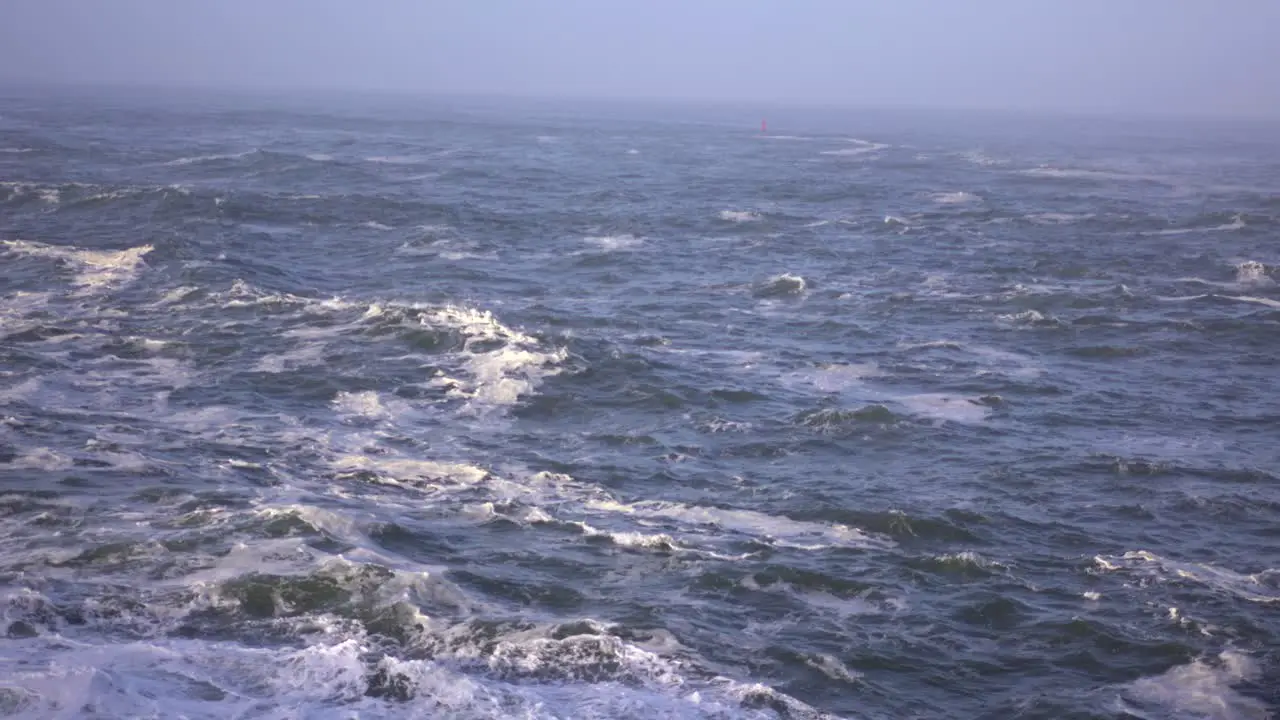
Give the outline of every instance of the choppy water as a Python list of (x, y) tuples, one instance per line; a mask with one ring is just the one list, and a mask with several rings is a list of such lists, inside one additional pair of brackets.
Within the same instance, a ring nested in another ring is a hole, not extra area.
[(1280, 146), (1269, 129), (935, 114), (781, 114), (762, 138), (753, 115), (676, 109), (73, 96), (9, 92), (0, 102), (0, 627), (0, 711), (14, 717), (1267, 718), (1280, 700), (1280, 287)]

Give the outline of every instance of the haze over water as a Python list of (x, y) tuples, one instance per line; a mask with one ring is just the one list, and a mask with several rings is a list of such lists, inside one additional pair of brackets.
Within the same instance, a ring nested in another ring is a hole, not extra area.
[[(17, 2), (0, 28), (0, 316), (0, 713), (7, 717), (922, 718), (1269, 718), (1280, 704), (1280, 482), (1274, 359), (1280, 348), (1280, 148), (1272, 125), (1277, 86), (1249, 69), (1276, 53), (1257, 30), (1273, 6), (1237, 3), (1233, 34), (1217, 14), (1140, 2), (1102, 14), (1102, 5), (976, 3), (970, 13), (919, 4), (646, 4), (391, 3), (359, 14), (336, 4), (104, 5)], [(877, 109), (875, 105), (1002, 107), (1024, 110)], [(1115, 72), (1089, 76), (1081, 43)]]

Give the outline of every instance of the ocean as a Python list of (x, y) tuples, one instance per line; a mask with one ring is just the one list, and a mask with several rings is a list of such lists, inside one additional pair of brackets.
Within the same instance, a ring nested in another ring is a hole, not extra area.
[(1270, 718), (1280, 702), (1280, 135), (1262, 123), (912, 110), (801, 110), (744, 108), (669, 104), (11, 89), (0, 93), (0, 717), (24, 718)]

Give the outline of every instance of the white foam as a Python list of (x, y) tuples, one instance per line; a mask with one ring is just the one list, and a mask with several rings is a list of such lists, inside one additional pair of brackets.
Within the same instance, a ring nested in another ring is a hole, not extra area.
[(1004, 314), (998, 314), (995, 319), (999, 323), (1010, 325), (1021, 326), (1033, 325), (1044, 322), (1047, 318), (1037, 310), (1030, 309), (1016, 313)]
[(760, 221), (761, 217), (758, 213), (751, 211), (723, 210), (719, 214), (720, 218), (727, 221), (741, 223)]
[(1066, 224), (1091, 219), (1095, 217), (1095, 213), (1072, 213), (1050, 212), (1028, 214), (1026, 218), (1034, 222), (1044, 224)]
[(671, 535), (665, 533), (651, 534), (639, 532), (610, 532), (598, 529), (584, 522), (571, 523), (578, 527), (588, 536), (605, 537), (615, 544), (620, 546), (644, 549), (669, 550), (677, 550), (682, 549)]
[(1280, 300), (1254, 296), (1221, 296), (1227, 299), (1235, 301), (1263, 305), (1268, 307), (1280, 309)]
[(333, 401), (334, 409), (340, 413), (376, 419), (389, 417), (390, 412), (383, 404), (379, 394), (375, 391), (352, 392), (339, 392)]
[(1107, 571), (1124, 570), (1140, 574), (1144, 577), (1164, 582), (1193, 582), (1251, 602), (1267, 604), (1280, 602), (1280, 569), (1269, 569), (1251, 574), (1243, 574), (1205, 564), (1181, 562), (1162, 557), (1146, 551), (1129, 551), (1120, 556), (1095, 556), (1095, 562), (1100, 569)]
[(801, 276), (785, 272), (770, 278), (756, 288), (755, 293), (758, 297), (772, 297), (788, 295), (802, 295), (808, 290), (808, 282)]
[(366, 470), (379, 474), (385, 479), (406, 484), (435, 483), (457, 486), (474, 486), (489, 477), (488, 471), (465, 463), (453, 463), (393, 456), (352, 454), (336, 458), (332, 463), (336, 470), (347, 472)]
[(640, 154), (640, 150), (636, 149), (633, 148), (626, 151), (626, 154), (631, 155), (636, 155)]
[(1044, 368), (1029, 356), (1014, 352), (976, 345), (966, 345), (962, 348), (984, 360), (984, 368), (978, 374), (1003, 374), (1010, 377), (1028, 379), (1040, 376), (1044, 373)]
[[(305, 646), (256, 645), (165, 637), (100, 645), (59, 638), (23, 641), (23, 660), (0, 658), (0, 685), (21, 698), (20, 718), (71, 718), (88, 708), (105, 717), (183, 717), (202, 720), (227, 717), (347, 719), (352, 718), (580, 718), (685, 718), (758, 719), (774, 715), (756, 709), (770, 706), (789, 717), (831, 717), (766, 686), (689, 673), (686, 660), (665, 657), (685, 650), (669, 633), (654, 632), (649, 642), (624, 642), (601, 623), (587, 619), (570, 626), (545, 625), (481, 634), (467, 622), (447, 627), (420, 614), (415, 618), (434, 648), (428, 659), (406, 659), (386, 654), (362, 629), (329, 617), (309, 620)], [(406, 697), (394, 700), (378, 697), (373, 684), (380, 677), (401, 687)], [(819, 662), (835, 672), (839, 664)]]
[(151, 244), (117, 251), (89, 250), (67, 246), (57, 246), (19, 240), (1, 240), (0, 245), (11, 252), (30, 257), (44, 257), (57, 259), (75, 265), (80, 271), (72, 282), (85, 292), (112, 289), (124, 284), (133, 279), (140, 267), (144, 265), (143, 257), (154, 249)]
[(644, 239), (630, 234), (620, 234), (622, 235), (590, 236), (584, 238), (584, 241), (605, 250), (620, 250), (633, 249), (644, 244)]
[(966, 345), (958, 341), (944, 339), (926, 341), (911, 343), (905, 342), (899, 343), (899, 347), (903, 350), (910, 351), (926, 349), (963, 349)]
[(979, 402), (977, 398), (958, 396), (940, 393), (925, 393), (897, 398), (897, 402), (903, 406), (912, 414), (932, 419), (966, 424), (979, 423), (985, 420), (991, 412), (992, 408)]
[(1198, 228), (1194, 227), (1188, 228), (1174, 228), (1151, 231), (1144, 234), (1159, 236), (1173, 236), (1197, 233), (1220, 232), (1225, 232), (1243, 229), (1246, 225), (1241, 215), (1235, 215), (1231, 222), (1215, 226)]
[(1261, 262), (1250, 260), (1245, 260), (1236, 265), (1236, 283), (1242, 286), (1268, 286), (1275, 285), (1275, 281), (1269, 275), (1267, 266)]
[(239, 159), (252, 154), (257, 150), (251, 150), (238, 153), (224, 154), (213, 154), (197, 156), (183, 157), (164, 163), (164, 165), (173, 166), (181, 166), (222, 160)]
[[(490, 312), (455, 306), (446, 306), (423, 313), (424, 320), (462, 332), (466, 336), (463, 361), (472, 378), (458, 385), (456, 391), (470, 398), (473, 405), (486, 406), (510, 405), (532, 391), (544, 379), (559, 372), (558, 364), (567, 357), (565, 349), (549, 351), (542, 348), (536, 339), (507, 327), (498, 322)], [(503, 341), (502, 347), (481, 351), (474, 350), (476, 345), (495, 340)]]
[(311, 153), (304, 156), (308, 159), (317, 162), (328, 162), (335, 159), (332, 155), (321, 153)]
[(41, 470), (49, 472), (67, 470), (74, 466), (72, 459), (52, 448), (26, 448), (23, 453), (11, 461), (11, 465), (17, 468)]
[(974, 164), (986, 167), (991, 167), (1006, 164), (1005, 160), (994, 158), (980, 151), (967, 151), (959, 154), (960, 157)]
[(381, 231), (389, 231), (394, 229), (394, 227), (375, 221), (367, 221), (361, 224), (362, 226), (370, 229)]
[(963, 191), (956, 191), (954, 192), (948, 192), (936, 193), (931, 196), (934, 202), (941, 204), (966, 204), (978, 201), (981, 198), (975, 194)]
[(833, 546), (870, 547), (884, 548), (893, 545), (889, 541), (868, 535), (857, 529), (841, 524), (799, 521), (749, 510), (686, 505), (681, 503), (661, 501), (644, 501), (633, 503), (623, 503), (603, 495), (586, 501), (585, 508), (591, 511), (673, 521), (683, 525), (682, 537), (697, 534), (719, 536), (722, 530), (729, 530), (780, 546), (808, 550), (814, 550)]
[(0, 148), (0, 153), (11, 154), (20, 154), (25, 153), (34, 152), (34, 148), (24, 148), (6, 147), (4, 148)]
[(1198, 659), (1186, 665), (1175, 666), (1161, 675), (1142, 678), (1132, 683), (1124, 690), (1121, 702), (1126, 712), (1144, 719), (1193, 718), (1219, 720), (1264, 720), (1272, 716), (1261, 700), (1240, 694), (1233, 686), (1259, 677), (1259, 671), (1255, 662), (1245, 654), (1228, 649), (1212, 660)]
[(848, 157), (857, 156), (873, 153), (888, 148), (888, 144), (877, 143), (855, 138), (847, 138), (845, 141), (852, 144), (856, 147), (822, 151), (819, 153), (823, 155)]
[(753, 425), (748, 422), (729, 420), (721, 418), (713, 418), (704, 423), (704, 428), (709, 432), (715, 433), (738, 432), (746, 432), (752, 429)]
[(365, 158), (366, 161), (374, 163), (383, 164), (402, 165), (417, 164), (427, 159), (419, 156), (413, 156), (395, 155), (393, 156), (374, 156)]
[(283, 353), (266, 355), (260, 358), (254, 366), (253, 371), (277, 374), (295, 370), (302, 367), (319, 365), (323, 362), (326, 345), (322, 343), (313, 343), (294, 350)]
[(1034, 177), (1064, 179), (1110, 180), (1117, 181), (1159, 181), (1162, 179), (1151, 176), (1127, 173), (1114, 171), (1078, 168), (1062, 168), (1046, 165), (1019, 171), (1023, 175)]
[(839, 392), (863, 385), (863, 381), (869, 378), (882, 377), (885, 373), (874, 363), (850, 363), (846, 364), (830, 364), (822, 366), (813, 371), (810, 376), (813, 386), (824, 392)]

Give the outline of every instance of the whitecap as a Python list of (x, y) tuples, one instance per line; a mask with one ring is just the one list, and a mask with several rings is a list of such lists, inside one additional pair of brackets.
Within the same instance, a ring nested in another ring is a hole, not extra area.
[(380, 164), (405, 165), (417, 164), (423, 162), (425, 158), (418, 156), (393, 155), (391, 156), (373, 156), (365, 158), (365, 161)]
[(1197, 718), (1219, 720), (1264, 720), (1271, 715), (1265, 703), (1258, 699), (1243, 695), (1233, 686), (1259, 678), (1258, 666), (1249, 656), (1234, 650), (1226, 650), (1213, 659), (1197, 659), (1188, 664), (1176, 666), (1160, 675), (1141, 678), (1130, 684), (1123, 692), (1121, 703), (1126, 713), (1141, 718)]
[(1268, 267), (1263, 263), (1251, 260), (1245, 260), (1236, 265), (1236, 283), (1242, 286), (1267, 286), (1274, 285), (1275, 281), (1269, 275)]
[(806, 292), (808, 285), (807, 281), (801, 276), (788, 273), (783, 273), (770, 278), (756, 287), (753, 294), (757, 297), (773, 297), (793, 295), (800, 295)]
[(1049, 320), (1039, 311), (1032, 309), (1028, 309), (1017, 313), (999, 314), (995, 318), (998, 323), (1015, 326), (1032, 326), (1045, 323)]
[(658, 501), (621, 502), (602, 494), (586, 500), (584, 508), (590, 511), (677, 522), (683, 527), (682, 535), (687, 538), (700, 535), (707, 539), (719, 539), (723, 530), (730, 530), (778, 546), (804, 550), (816, 550), (834, 546), (867, 548), (871, 547), (882, 548), (892, 546), (892, 542), (863, 532), (856, 528), (844, 524), (800, 521), (750, 510), (691, 505), (676, 502)]
[(1056, 224), (1054, 225), (1067, 224), (1095, 218), (1095, 213), (1073, 213), (1051, 212), (1042, 212), (1026, 215), (1026, 219), (1041, 224)]
[(934, 193), (931, 197), (934, 202), (941, 204), (965, 204), (975, 202), (981, 199), (978, 195), (964, 191), (948, 192)]
[(164, 165), (173, 166), (181, 166), (222, 160), (237, 159), (253, 154), (257, 150), (251, 150), (238, 153), (224, 154), (213, 154), (197, 156), (183, 157), (164, 163)]
[(393, 456), (357, 454), (339, 456), (330, 462), (339, 472), (370, 471), (380, 476), (385, 481), (410, 484), (435, 483), (457, 486), (474, 486), (489, 477), (489, 472), (473, 465)]
[(1064, 168), (1047, 165), (1042, 165), (1038, 167), (1021, 170), (1020, 174), (1033, 177), (1060, 179), (1105, 180), (1122, 181), (1160, 181), (1156, 177), (1105, 170), (1078, 168)]
[(376, 419), (385, 418), (390, 415), (388, 408), (383, 405), (380, 395), (375, 391), (363, 391), (361, 392), (339, 392), (335, 397), (332, 403), (336, 411), (340, 413)]
[(864, 380), (869, 378), (882, 377), (885, 373), (874, 363), (849, 363), (845, 364), (830, 364), (819, 367), (811, 375), (812, 384), (821, 391), (830, 393), (839, 392), (862, 385)]
[(620, 250), (633, 249), (640, 246), (644, 243), (644, 238), (640, 238), (630, 234), (620, 234), (622, 235), (590, 236), (583, 238), (585, 242), (598, 247), (604, 250)]
[(1006, 161), (992, 157), (980, 151), (974, 150), (959, 153), (959, 157), (974, 164), (985, 167), (991, 167), (1006, 164)]
[(863, 155), (880, 151), (889, 147), (887, 144), (873, 142), (856, 138), (845, 138), (846, 142), (853, 144), (856, 147), (848, 148), (844, 148), (822, 151), (819, 154), (831, 156), (842, 156), (847, 157)]
[(1171, 228), (1145, 232), (1146, 235), (1165, 236), (1173, 236), (1197, 233), (1220, 232), (1227, 232), (1242, 229), (1247, 226), (1241, 215), (1235, 215), (1231, 222), (1209, 227)]
[(150, 244), (116, 251), (90, 250), (68, 246), (59, 246), (19, 240), (0, 240), (0, 247), (5, 247), (11, 252), (30, 257), (46, 257), (65, 261), (77, 266), (80, 272), (72, 282), (86, 291), (112, 289), (132, 280), (143, 264), (143, 257), (154, 249)]
[(727, 221), (741, 223), (760, 221), (761, 217), (758, 213), (751, 211), (723, 210), (718, 213), (720, 218)]
[(1095, 563), (1101, 570), (1112, 571), (1124, 570), (1163, 582), (1192, 582), (1251, 602), (1267, 604), (1280, 602), (1280, 569), (1269, 569), (1251, 574), (1244, 574), (1206, 564), (1176, 561), (1145, 551), (1140, 550), (1127, 552), (1120, 556), (1095, 556)]
[(375, 221), (367, 221), (362, 224), (362, 226), (370, 229), (381, 231), (389, 231), (395, 229), (394, 227)]
[(1280, 309), (1280, 300), (1269, 298), (1253, 296), (1220, 296), (1227, 299), (1235, 301), (1263, 305), (1268, 307)]
[(980, 423), (988, 417), (992, 410), (990, 406), (982, 402), (977, 398), (952, 395), (940, 393), (926, 393), (897, 398), (897, 402), (907, 409), (912, 414), (936, 420), (966, 424)]

